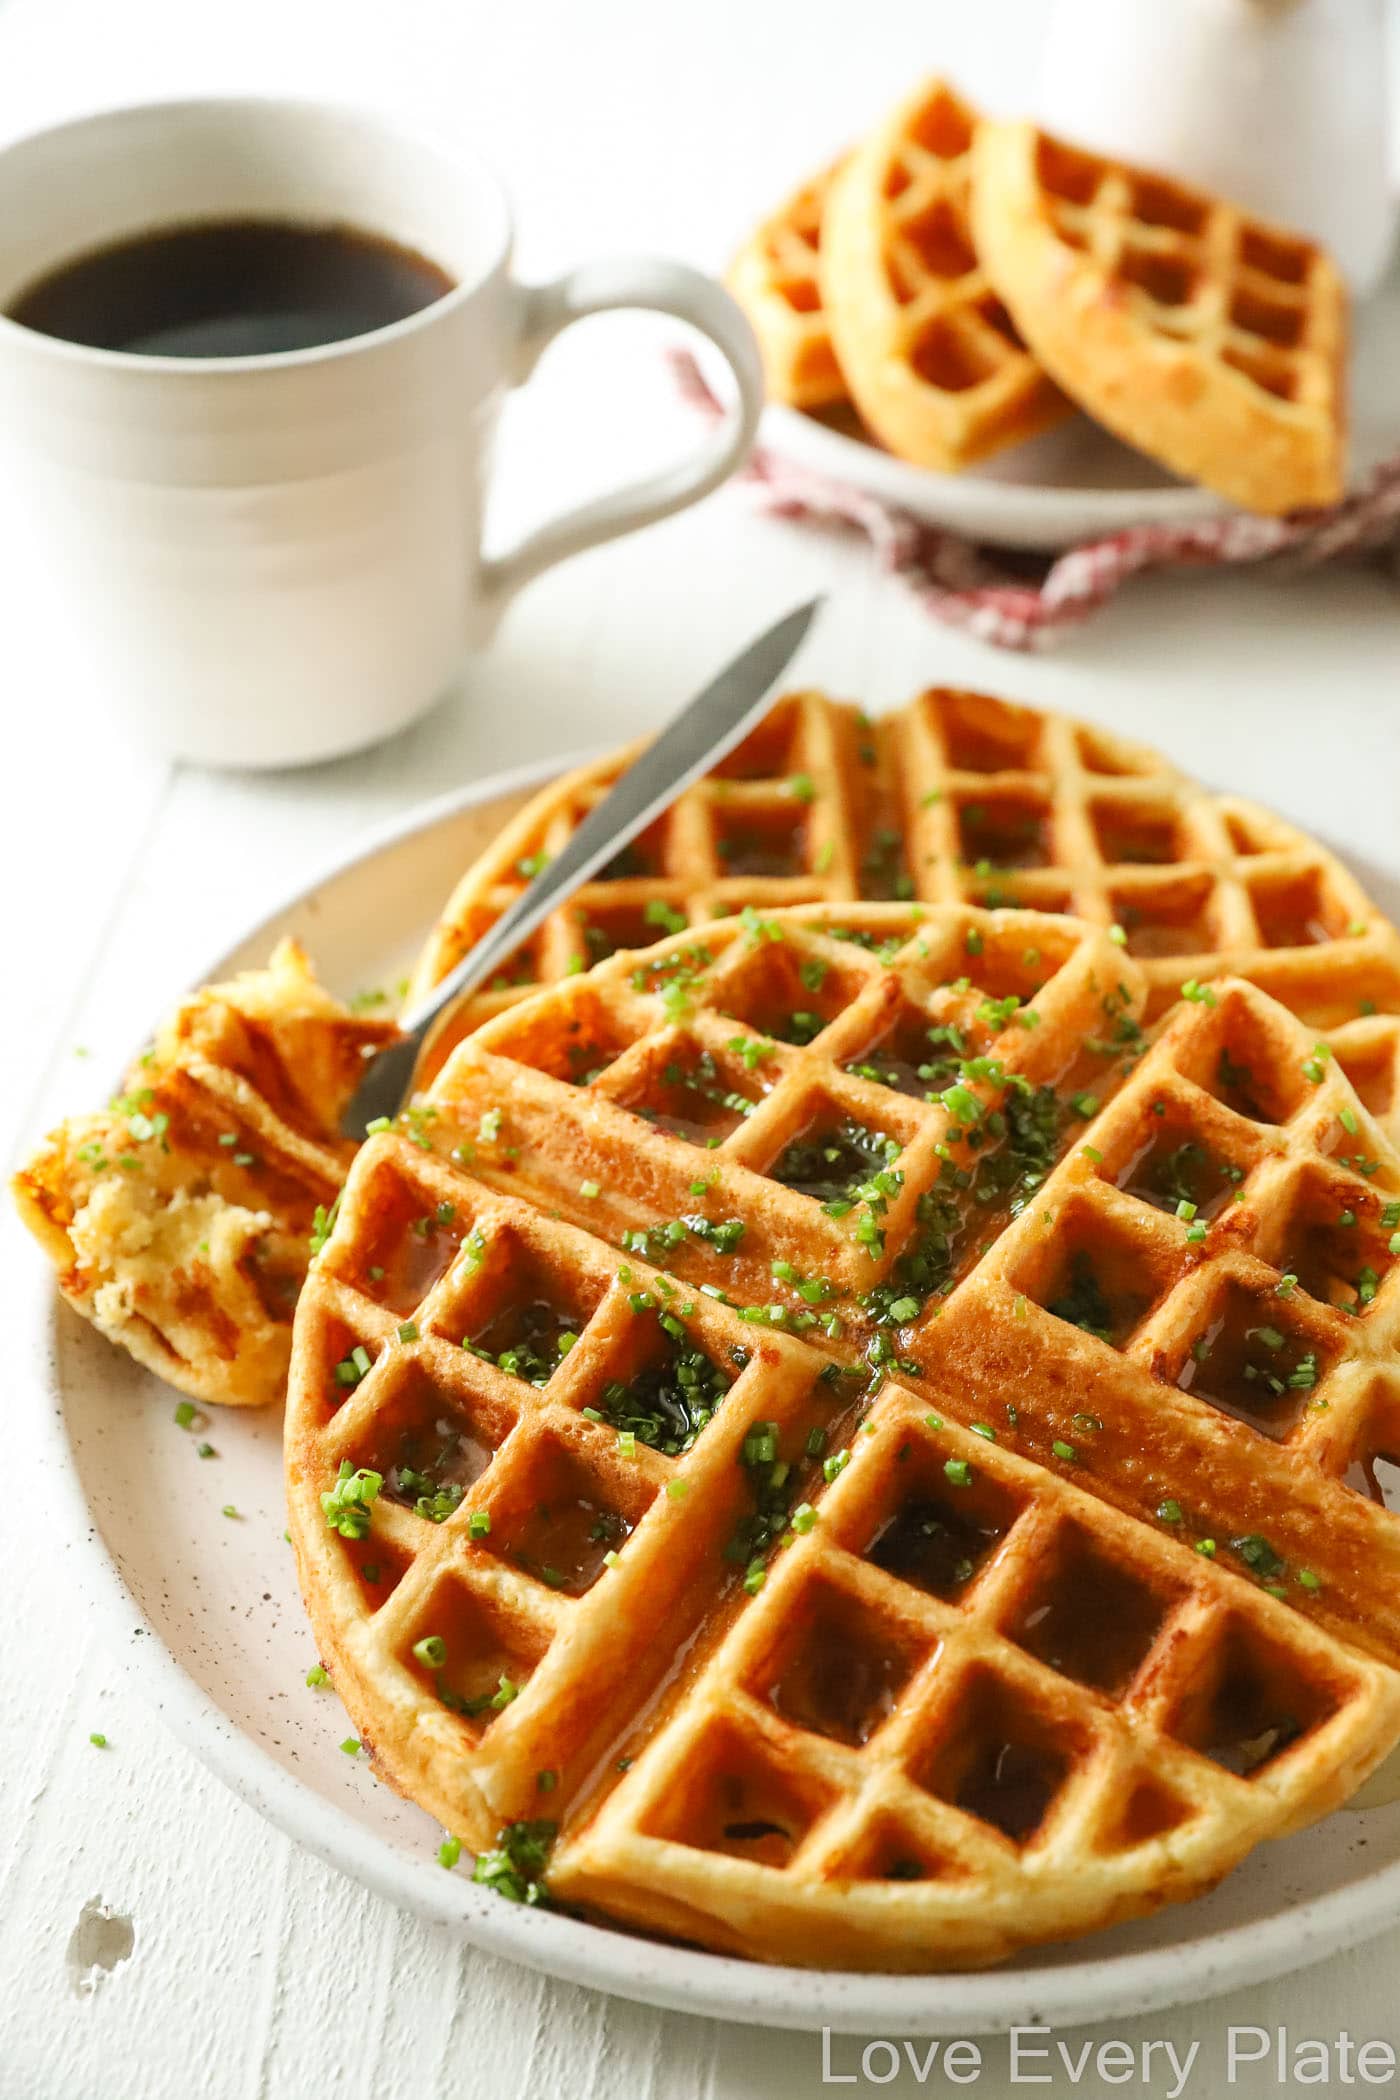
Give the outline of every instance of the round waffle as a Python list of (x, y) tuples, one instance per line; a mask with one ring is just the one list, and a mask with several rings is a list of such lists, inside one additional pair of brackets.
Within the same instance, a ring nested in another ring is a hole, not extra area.
[[(1251, 510), (1273, 513), (1336, 501), (1344, 492), (1346, 296), (1340, 276), (1326, 253), (1294, 233), (1265, 224), (1206, 192), (1072, 148), (1023, 122), (981, 125), (973, 157), (972, 220), (978, 255), (1034, 355), (1075, 400), (1127, 442)], [(838, 330), (837, 341), (854, 387), (854, 373)]]
[(1050, 426), (1069, 412), (1067, 404), (1033, 358), (982, 266), (969, 217), (972, 149), (980, 119), (945, 83), (928, 81), (853, 153), (830, 184), (822, 223), (820, 261), (821, 298), (839, 366), (864, 423), (893, 453), (919, 466), (953, 472)]
[[(1178, 996), (1183, 982), (1229, 972), (1261, 985), (1327, 1038), (1367, 1105), (1400, 1132), (1400, 939), (1348, 872), (1318, 842), (1249, 802), (1200, 788), (1156, 752), (1070, 718), (958, 690), (934, 689), (874, 723), (854, 708), (809, 691), (782, 700), (738, 751), (552, 918), (506, 973), (464, 1005), (438, 1041), (437, 1054), (481, 1021), (618, 948), (645, 945), (661, 931), (754, 907), (894, 898), (1008, 904), (1077, 915), (1102, 928), (1117, 926), (1148, 983), (1148, 1019), (1155, 1020)], [(419, 958), (409, 997), (421, 998), (488, 928), (632, 760), (636, 746), (563, 778), (537, 796), (463, 876)]]
[(1060, 917), (955, 904), (754, 912), (609, 961), (507, 1010), (460, 1046), (429, 1095), (361, 1150), (299, 1307), (285, 1445), (292, 1535), (320, 1651), (379, 1769), (478, 1853), (477, 1878), (755, 1959), (880, 1968), (973, 1967), (1207, 1889), (1254, 1845), (1337, 1806), (1400, 1737), (1400, 1525), (1378, 1497), (1386, 1453), (1400, 1449), (1400, 1159), (1314, 1034), (1260, 990), (1234, 979), (1201, 989), (1147, 1045), (1145, 972), (1102, 930)]

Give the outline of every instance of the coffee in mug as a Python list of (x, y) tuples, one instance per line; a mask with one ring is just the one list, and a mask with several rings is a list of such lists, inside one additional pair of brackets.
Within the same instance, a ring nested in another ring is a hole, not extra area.
[(91, 348), (183, 358), (264, 356), (320, 347), (369, 333), (414, 315), (455, 288), (453, 275), (426, 256), (383, 235), (348, 225), (313, 225), (249, 218), (200, 222), (158, 229), (94, 249), (48, 272), (10, 303), (7, 318), (47, 336)]

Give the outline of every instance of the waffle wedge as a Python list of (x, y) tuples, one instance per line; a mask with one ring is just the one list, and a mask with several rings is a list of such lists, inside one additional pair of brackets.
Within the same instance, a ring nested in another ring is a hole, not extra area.
[(980, 127), (973, 155), (972, 222), (977, 249), (989, 277), (1035, 356), (1071, 397), (1127, 442), (1250, 510), (1272, 514), (1332, 502), (1345, 492), (1346, 291), (1330, 257), (1300, 236), (1254, 219), (1209, 193), (1066, 146), (1027, 123), (990, 123)]
[(332, 1207), (353, 1150), (338, 1137), (337, 1120), (357, 1081), (364, 1053), (392, 1037), (392, 1023), (353, 1016), (318, 984), (299, 945), (283, 940), (267, 967), (201, 990), (185, 1001), (127, 1077), (124, 1093), (104, 1110), (71, 1118), (54, 1131), (11, 1184), (20, 1214), (56, 1267), (61, 1291), (71, 1305), (149, 1369), (194, 1398), (233, 1405), (264, 1405), (283, 1397), (294, 1309), (316, 1216)]
[[(1147, 976), (1150, 1020), (1176, 1000), (1182, 982), (1230, 972), (1257, 982), (1326, 1036), (1369, 1108), (1400, 1133), (1400, 939), (1350, 875), (1317, 841), (1246, 801), (1199, 788), (1155, 752), (1069, 718), (957, 690), (933, 689), (877, 723), (815, 692), (785, 698), (718, 772), (689, 791), (612, 869), (576, 894), (504, 975), (465, 1006), (438, 1045), (438, 1055), (464, 1031), (615, 948), (644, 945), (661, 931), (752, 907), (897, 898), (1023, 905), (1122, 928), (1126, 949)], [(423, 997), (520, 891), (540, 856), (556, 852), (634, 754), (634, 746), (543, 789), (463, 876), (417, 963), (411, 996)]]
[(754, 1959), (893, 1970), (972, 1967), (1140, 1914), (1210, 1887), (1254, 1846), (1336, 1807), (1400, 1737), (1400, 1521), (1377, 1497), (1381, 1456), (1400, 1447), (1400, 1158), (1308, 1029), (1256, 987), (1224, 980), (1145, 1043), (1146, 977), (1100, 927), (1025, 911), (822, 905), (689, 930), (510, 1007), (460, 1046), (410, 1124), (363, 1147), (298, 1311), (285, 1442), (292, 1538), (320, 1652), (380, 1771), (478, 1853), (477, 1877), (620, 1921)]
[(905, 103), (850, 156), (830, 185), (821, 227), (820, 294), (839, 365), (864, 424), (890, 451), (917, 465), (951, 473), (1049, 427), (1068, 413), (1068, 405), (1031, 355), (982, 266), (969, 215), (972, 150), (980, 119), (944, 82), (933, 79)]
[(794, 194), (749, 237), (732, 262), (725, 281), (753, 325), (761, 350), (770, 398), (809, 411), (835, 407), (848, 401), (847, 388), (835, 355), (821, 297), (819, 265), (822, 214), (835, 169), (829, 169)]

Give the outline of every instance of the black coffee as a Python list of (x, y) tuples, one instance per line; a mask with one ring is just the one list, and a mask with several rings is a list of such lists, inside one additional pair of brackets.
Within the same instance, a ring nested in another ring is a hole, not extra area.
[(187, 358), (260, 356), (321, 346), (361, 335), (411, 316), (453, 289), (454, 279), (429, 258), (383, 237), (343, 225), (320, 226), (247, 219), (193, 223), (139, 235), (64, 263), (23, 291), (8, 309), (9, 318), (48, 336), (96, 348)]

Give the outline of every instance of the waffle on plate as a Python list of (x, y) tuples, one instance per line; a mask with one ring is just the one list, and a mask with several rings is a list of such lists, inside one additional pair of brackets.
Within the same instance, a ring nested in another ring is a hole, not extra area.
[(1260, 221), (1207, 192), (1070, 147), (1024, 122), (982, 124), (973, 153), (972, 222), (977, 251), (989, 277), (1037, 359), (1077, 402), (1127, 442), (1251, 510), (1271, 513), (1333, 502), (1344, 493), (1346, 293), (1332, 259), (1302, 236)]
[[(782, 700), (740, 749), (560, 911), (506, 974), (466, 1004), (436, 1049), (545, 984), (666, 931), (753, 906), (764, 911), (801, 902), (920, 898), (1071, 912), (1102, 928), (1116, 926), (1147, 980), (1149, 1020), (1176, 1000), (1183, 982), (1231, 971), (1264, 987), (1327, 1037), (1367, 1104), (1395, 1130), (1400, 1102), (1400, 939), (1346, 870), (1319, 843), (1251, 803), (1200, 788), (1153, 751), (1067, 717), (961, 691), (934, 689), (877, 722), (816, 692)], [(635, 746), (560, 780), (541, 792), (463, 876), (417, 963), (410, 996), (422, 997), (517, 896), (543, 857), (555, 853), (635, 754)]]
[(729, 288), (749, 316), (761, 348), (768, 393), (775, 400), (809, 411), (833, 408), (848, 402), (847, 389), (835, 354), (821, 296), (819, 265), (822, 215), (835, 168), (831, 168), (791, 196), (770, 218), (757, 228), (736, 255), (725, 278)]
[(12, 1184), (20, 1214), (54, 1263), (64, 1298), (146, 1367), (196, 1399), (235, 1405), (266, 1405), (284, 1394), (292, 1317), (317, 1219), (332, 1207), (353, 1151), (338, 1135), (337, 1121), (356, 1084), (363, 1054), (393, 1037), (393, 1023), (354, 1015), (319, 986), (298, 944), (284, 940), (266, 968), (199, 991), (183, 1003), (105, 1109), (70, 1119), (52, 1133)]
[(1070, 408), (1030, 352), (982, 264), (969, 215), (973, 145), (981, 121), (944, 81), (928, 81), (852, 154), (831, 181), (821, 227), (820, 276), (822, 303), (841, 371), (864, 424), (893, 452), (914, 465), (953, 472), (1055, 424)]
[(1199, 988), (1149, 1044), (1147, 975), (1101, 925), (952, 903), (762, 913), (679, 934), (510, 1006), (457, 1050), (427, 1098), (362, 1149), (298, 1310), (286, 1443), (292, 1535), (320, 1651), (380, 1770), (478, 1853), (477, 1878), (726, 1952), (819, 1965), (916, 1969), (980, 1965), (1204, 1891), (1251, 1848), (1338, 1805), (1400, 1736), (1400, 1526), (1378, 1498), (1375, 1466), (1400, 1443), (1400, 1158), (1309, 1027), (1243, 981)]

